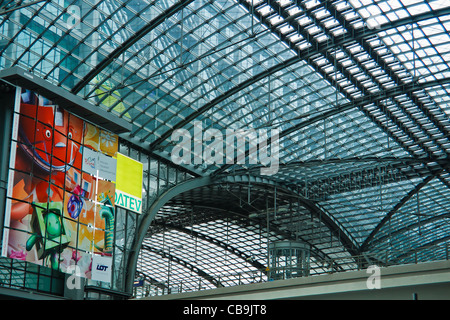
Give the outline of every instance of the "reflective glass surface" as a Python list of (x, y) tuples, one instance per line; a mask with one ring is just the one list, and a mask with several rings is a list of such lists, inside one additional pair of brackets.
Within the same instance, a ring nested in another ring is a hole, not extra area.
[[(150, 231), (139, 259), (139, 272), (152, 278), (154, 283), (180, 282), (190, 271), (192, 286), (200, 277), (206, 286), (218, 286), (219, 280), (236, 273), (254, 271), (267, 265), (267, 240), (302, 239), (313, 247), (311, 273), (320, 273), (327, 268), (319, 260), (340, 258), (358, 254), (374, 255), (376, 261), (407, 261), (422, 247), (422, 261), (445, 258), (445, 249), (427, 250), (427, 246), (446, 245), (449, 239), (448, 210), (450, 203), (448, 160), (450, 149), (450, 1), (388, 0), (213, 0), (138, 0), (117, 1), (94, 0), (24, 2), (20, 7), (13, 1), (0, 1), (0, 69), (19, 66), (132, 123), (132, 132), (122, 137), (136, 143), (150, 154), (168, 159), (176, 142), (171, 135), (180, 128), (194, 134), (196, 123), (204, 130), (215, 129), (224, 134), (228, 130), (279, 130), (279, 167), (275, 175), (261, 177), (260, 164), (251, 162), (252, 151), (243, 163), (210, 163), (203, 161), (180, 164), (197, 176), (230, 177), (253, 177), (231, 184), (235, 197), (217, 198), (214, 188), (201, 190), (204, 198), (218, 201), (199, 201), (194, 195), (176, 198), (162, 209), (155, 222), (165, 226)], [(246, 187), (254, 177), (269, 182), (257, 192), (270, 194), (270, 203), (256, 205), (248, 195), (256, 191)], [(224, 214), (221, 210), (225, 204), (223, 199), (252, 204), (247, 210)], [(200, 219), (199, 203), (208, 208), (208, 220)], [(242, 215), (260, 217), (250, 223), (243, 223)], [(195, 213), (192, 219), (180, 220), (188, 209)], [(274, 190), (275, 185), (286, 192), (278, 198)], [(193, 149), (192, 159), (204, 157)], [(249, 256), (260, 264), (246, 262)], [(184, 248), (176, 248), (181, 241)]]

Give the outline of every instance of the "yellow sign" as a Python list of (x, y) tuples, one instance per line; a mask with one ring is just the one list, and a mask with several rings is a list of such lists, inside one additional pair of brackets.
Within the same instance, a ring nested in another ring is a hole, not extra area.
[(115, 205), (116, 205), (138, 213), (142, 213), (142, 192), (143, 170), (143, 164), (135, 160), (121, 154), (117, 153), (116, 187)]

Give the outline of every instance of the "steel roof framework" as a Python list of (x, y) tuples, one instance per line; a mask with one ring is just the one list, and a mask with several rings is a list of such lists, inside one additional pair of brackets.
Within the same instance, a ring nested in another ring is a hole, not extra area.
[[(74, 0), (64, 2), (38, 1), (17, 5), (12, 2), (2, 2), (0, 12), (0, 68), (20, 66), (49, 81), (130, 122), (133, 127), (131, 134), (122, 136), (159, 157), (168, 158), (173, 144), (169, 137), (178, 128), (192, 130), (194, 121), (201, 120), (206, 128), (249, 128), (276, 127), (280, 129), (280, 168), (277, 174), (266, 178), (293, 191), (289, 198), (301, 197), (305, 201), (278, 199), (280, 206), (268, 206), (274, 213), (269, 220), (263, 206), (250, 206), (243, 212), (229, 216), (220, 208), (221, 198), (215, 198), (217, 203), (202, 207), (193, 194), (176, 197), (162, 209), (154, 227), (160, 232), (147, 235), (155, 242), (148, 248), (166, 248), (159, 242), (162, 230), (187, 230), (198, 226), (195, 238), (212, 244), (209, 250), (224, 250), (237, 255), (234, 265), (244, 271), (249, 252), (267, 250), (260, 236), (276, 227), (273, 239), (301, 237), (315, 246), (318, 252), (328, 257), (348, 255), (350, 246), (343, 246), (335, 232), (347, 232), (355, 242), (354, 251), (367, 254), (396, 249), (403, 252), (391, 255), (392, 260), (405, 258), (417, 248), (447, 242), (450, 230), (447, 222), (450, 200), (448, 163), (450, 122), (448, 117), (450, 85), (450, 1), (355, 0), (321, 1), (260, 0), (210, 1), (105, 1)], [(255, 175), (259, 166), (246, 165), (194, 164), (186, 167), (197, 175), (220, 177)], [(210, 273), (188, 262), (193, 256), (207, 251), (186, 250), (178, 257), (159, 255), (210, 279)], [(251, 203), (253, 182), (249, 179), (226, 184), (241, 203)], [(249, 230), (257, 230), (241, 248), (237, 236), (222, 239), (229, 229), (238, 225)], [(174, 224), (188, 210), (194, 210), (190, 226)], [(322, 215), (336, 221), (337, 230), (315, 220)], [(208, 257), (212, 265), (203, 267), (220, 270), (219, 256)], [(273, 193), (273, 183), (257, 188), (258, 192)], [(201, 187), (202, 196), (214, 196), (213, 188)], [(264, 253), (250, 270), (266, 264)], [(163, 282), (163, 275), (152, 274), (152, 280)], [(79, 7), (81, 16), (73, 15), (70, 9)], [(250, 215), (261, 218), (248, 225)], [(141, 271), (151, 272), (150, 268), (140, 264)], [(290, 226), (290, 236), (280, 231)], [(170, 237), (180, 237), (179, 232), (172, 231)], [(443, 256), (445, 251), (435, 251), (433, 255)], [(154, 256), (147, 266), (158, 262)], [(374, 203), (372, 207), (366, 205), (367, 199)], [(313, 215), (309, 223), (303, 217)], [(229, 270), (217, 272), (223, 277)], [(181, 270), (174, 278), (182, 279)]]

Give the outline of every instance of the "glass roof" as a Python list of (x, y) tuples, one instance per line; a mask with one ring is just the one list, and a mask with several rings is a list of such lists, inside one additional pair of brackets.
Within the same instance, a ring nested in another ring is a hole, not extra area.
[[(177, 128), (193, 132), (196, 123), (201, 123), (203, 129), (279, 129), (279, 172), (263, 178), (272, 183), (255, 191), (245, 188), (245, 180), (234, 192), (240, 200), (252, 192), (273, 192), (273, 184), (292, 191), (291, 195), (281, 195), (269, 229), (264, 219), (240, 219), (244, 216), (266, 217), (264, 204), (250, 206), (244, 211), (233, 207), (234, 213), (226, 220), (220, 206), (236, 200), (226, 196), (221, 200), (214, 189), (205, 188), (200, 192), (216, 201), (200, 201), (192, 195), (175, 199), (162, 209), (145, 242), (147, 250), (142, 250), (138, 270), (158, 284), (166, 281), (169, 262), (174, 273), (172, 280), (180, 280), (185, 269), (199, 277), (212, 276), (209, 286), (217, 286), (218, 280), (235, 273), (257, 270), (258, 264), (246, 262), (249, 254), (262, 266), (266, 265), (267, 240), (302, 239), (314, 247), (314, 259), (347, 257), (351, 254), (389, 252), (391, 261), (408, 261), (412, 251), (432, 245), (446, 244), (449, 238), (448, 211), (450, 204), (448, 161), (450, 149), (450, 0), (276, 0), (68, 0), (15, 2), (0, 0), (0, 69), (19, 66), (132, 123), (132, 132), (122, 136), (152, 154), (168, 159), (175, 143), (170, 138)], [(259, 164), (228, 164), (203, 162), (183, 165), (197, 175), (220, 177), (260, 175)], [(423, 260), (442, 257), (446, 251), (434, 250), (423, 254)], [(179, 220), (188, 209), (196, 213), (190, 221)], [(209, 203), (206, 221), (204, 210), (191, 208)], [(182, 241), (184, 247), (168, 252), (167, 247), (175, 248)], [(167, 265), (159, 271), (148, 266)]]

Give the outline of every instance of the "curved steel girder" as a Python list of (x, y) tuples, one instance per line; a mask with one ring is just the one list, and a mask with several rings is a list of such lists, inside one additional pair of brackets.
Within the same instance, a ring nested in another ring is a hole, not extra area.
[(306, 198), (296, 190), (265, 177), (246, 175), (227, 175), (221, 176), (215, 176), (213, 181), (217, 183), (224, 181), (233, 183), (244, 182), (260, 183), (276, 187), (279, 191), (283, 190), (294, 195), (301, 205), (309, 211), (313, 216), (320, 218), (325, 225), (333, 232), (337, 239), (339, 239), (345, 248), (353, 255), (357, 255), (358, 252), (357, 247), (357, 241), (353, 240), (349, 232), (341, 225), (320, 208), (314, 201)]
[[(331, 49), (336, 47), (345, 45), (360, 39), (367, 39), (375, 35), (380, 32), (412, 23), (412, 17), (399, 19), (392, 23), (388, 23), (381, 25), (376, 29), (372, 29), (365, 27), (351, 30), (351, 37), (346, 33), (340, 36), (335, 37), (334, 41), (328, 40), (316, 46), (312, 46), (301, 50), (297, 49), (297, 56), (289, 59), (279, 64), (269, 68), (265, 71), (246, 80), (199, 108), (197, 111), (192, 113), (183, 120), (174, 125), (171, 130), (169, 130), (163, 134), (149, 146), (150, 151), (157, 149), (160, 144), (170, 137), (174, 130), (182, 128), (221, 102), (229, 98), (240, 91), (259, 81), (300, 61), (309, 59), (319, 54), (324, 54)], [(450, 10), (447, 8), (414, 16), (416, 22), (438, 16), (449, 14)], [(250, 5), (246, 0), (239, 0), (240, 4), (247, 8), (252, 13)], [(267, 27), (276, 34), (277, 25), (273, 26), (268, 23)], [(263, 19), (263, 17), (256, 12), (253, 12), (257, 19)], [(415, 84), (417, 89), (421, 89), (422, 85)]]
[[(435, 162), (441, 166), (445, 166), (449, 161), (445, 158), (440, 158), (432, 157), (422, 158), (386, 156), (387, 157), (365, 156), (359, 157), (333, 158), (332, 157), (325, 159), (310, 159), (305, 161), (299, 160), (279, 164), (279, 168), (291, 168), (295, 169), (304, 168), (317, 167), (323, 165), (349, 163), (357, 163), (364, 162), (362, 163), (372, 162), (378, 166), (381, 164), (394, 164), (392, 165), (401, 164), (405, 166), (400, 168), (404, 169), (407, 166), (419, 164), (424, 164)], [(243, 168), (237, 169), (233, 172), (238, 175), (252, 174), (261, 169), (261, 165), (255, 165), (249, 168)]]
[(130, 38), (113, 51), (103, 60), (96, 66), (81, 80), (73, 87), (71, 91), (75, 94), (82, 90), (90, 81), (111, 63), (111, 62), (122, 54), (134, 44), (163, 22), (168, 18), (175, 14), (194, 1), (195, 0), (181, 0), (171, 7), (167, 9), (162, 13), (151, 21), (145, 26), (138, 31)]
[(134, 241), (130, 249), (130, 255), (128, 259), (127, 266), (126, 286), (127, 290), (131, 292), (132, 286), (134, 279), (140, 247), (143, 242), (144, 238), (149, 227), (154, 218), (162, 206), (163, 206), (171, 199), (177, 195), (190, 190), (204, 186), (209, 185), (211, 181), (210, 177), (201, 177), (181, 183), (163, 192), (152, 204), (144, 214), (136, 232)]
[(14, 5), (9, 7), (7, 6), (1, 8), (0, 11), (0, 16), (4, 15), (11, 12), (24, 8), (29, 6), (43, 2), (49, 0), (35, 0), (37, 1), (32, 1), (28, 3), (21, 4), (20, 2), (18, 3), (17, 4), (14, 0)]
[(293, 195), (300, 203), (306, 209), (313, 215), (321, 219), (323, 223), (327, 226), (329, 230), (333, 232), (337, 239), (339, 239), (345, 248), (353, 255), (357, 255), (359, 251), (357, 241), (353, 240), (349, 232), (341, 225), (331, 217), (312, 201), (297, 192), (297, 190), (281, 184), (275, 181), (265, 177), (248, 175), (227, 175), (220, 176), (215, 176), (211, 178), (211, 182), (216, 183), (226, 182), (231, 183), (248, 182), (257, 183), (274, 186), (280, 191), (283, 190)]
[(159, 223), (155, 223), (155, 225), (163, 226), (172, 229), (188, 234), (192, 235), (197, 238), (204, 240), (224, 249), (237, 256), (257, 269), (261, 271), (264, 271), (266, 267), (262, 264), (257, 261), (253, 261), (251, 256), (235, 248), (224, 242), (212, 237), (196, 231), (191, 229), (187, 229), (183, 227), (172, 224)]
[[(294, 238), (291, 232), (279, 229), (280, 228), (272, 223), (274, 222), (269, 222), (269, 230), (274, 233), (283, 237), (286, 239), (299, 240), (303, 241), (306, 243), (309, 241), (304, 240), (302, 236), (298, 236)], [(263, 228), (267, 228), (267, 224), (263, 224), (260, 219), (249, 218), (250, 217), (245, 216), (246, 219), (239, 219), (236, 223), (240, 226), (246, 227), (258, 225)], [(311, 244), (311, 251), (310, 253), (312, 257), (315, 257), (318, 261), (333, 260), (328, 255), (324, 253), (318, 248), (316, 246)], [(204, 206), (199, 207), (210, 210), (222, 211), (235, 217), (242, 217), (242, 214), (236, 212), (221, 208), (212, 207)], [(191, 230), (184, 229), (190, 234)], [(196, 208), (200, 206), (195, 206)]]
[(400, 208), (426, 185), (436, 176), (433, 175), (426, 178), (414, 188), (408, 192), (408, 194), (403, 197), (385, 216), (372, 231), (360, 247), (360, 253), (364, 252), (368, 247), (370, 243), (375, 236), (379, 231)]
[(355, 107), (359, 107), (386, 99), (394, 97), (401, 94), (414, 92), (435, 86), (442, 85), (450, 83), (450, 78), (443, 78), (443, 79), (425, 82), (420, 84), (413, 83), (405, 84), (391, 88), (382, 92), (369, 95), (355, 99), (351, 102), (344, 104), (315, 116), (312, 114), (310, 119), (288, 129), (280, 132), (280, 138), (288, 135), (302, 128), (327, 118), (349, 110)]
[(433, 172), (430, 176), (427, 177), (420, 183), (414, 188), (408, 192), (408, 194), (403, 197), (386, 215), (378, 224), (360, 247), (360, 252), (362, 253), (367, 250), (370, 243), (383, 226), (388, 222), (391, 217), (399, 211), (404, 204), (408, 201), (415, 195), (432, 180), (435, 178), (439, 179), (445, 185), (450, 188), (450, 187), (446, 182), (440, 175), (445, 171), (447, 171), (450, 165), (448, 161), (446, 161), (446, 164), (441, 166), (443, 169)]
[[(375, 48), (364, 38), (356, 38), (356, 42), (363, 47), (365, 51), (384, 71), (395, 83), (397, 86), (403, 84), (402, 79), (397, 74), (381, 56)], [(434, 125), (441, 132), (446, 136), (449, 136), (449, 131), (444, 123), (442, 123), (430, 109), (414, 95), (412, 91), (405, 92), (405, 94)], [(351, 32), (355, 29), (352, 24), (348, 23), (347, 19), (328, 1), (320, 0), (321, 5), (330, 12), (330, 14), (338, 20), (341, 25), (346, 26), (344, 27)], [(398, 106), (403, 112), (406, 115), (412, 120), (416, 122), (418, 126), (428, 133), (428, 130), (423, 128), (420, 121), (415, 121), (416, 116), (412, 116), (411, 112), (410, 112), (400, 105)], [(435, 17), (439, 14), (450, 14), (449, 8), (445, 8), (447, 9), (439, 12), (437, 10), (432, 16), (431, 13), (421, 16), (427, 18)], [(433, 112), (438, 112), (441, 117), (448, 118), (442, 110), (437, 109)], [(418, 18), (415, 16), (409, 18), (410, 23), (419, 22)], [(389, 113), (381, 108), (391, 119), (393, 115)], [(422, 146), (425, 150), (427, 148)]]
[[(279, 135), (279, 139), (287, 136), (301, 129), (318, 122), (354, 108), (361, 108), (366, 105), (373, 103), (402, 94), (428, 88), (439, 85), (448, 84), (450, 83), (450, 78), (444, 78), (439, 80), (431, 81), (421, 84), (419, 88), (416, 83), (405, 84), (401, 86), (397, 86), (379, 93), (368, 95), (355, 99), (351, 102), (342, 105), (314, 116), (313, 114), (309, 119), (280, 132)], [(213, 175), (217, 175), (222, 173), (234, 165), (231, 164), (227, 164), (216, 170)], [(248, 154), (254, 154), (257, 150), (258, 145), (249, 150)], [(390, 135), (392, 139), (399, 140), (394, 137)], [(379, 126), (385, 126), (381, 123), (378, 123)], [(379, 122), (376, 118), (371, 120)], [(384, 131), (388, 134), (390, 132)], [(306, 116), (302, 116), (303, 119)], [(291, 120), (297, 120), (295, 118)], [(399, 143), (403, 145), (403, 142)]]
[(162, 250), (147, 245), (143, 245), (141, 248), (157, 254), (164, 258), (181, 265), (186, 268), (195, 273), (212, 284), (217, 287), (220, 287), (221, 285), (220, 281), (188, 262), (183, 260), (178, 257), (171, 254)]
[[(419, 139), (415, 139), (414, 135), (410, 131), (402, 118), (406, 115), (406, 121), (411, 122), (432, 139), (441, 151), (447, 152), (443, 145), (442, 141), (438, 139), (434, 139), (430, 133), (431, 130), (427, 127), (419, 120), (422, 115), (426, 116), (435, 127), (445, 136), (449, 135), (447, 128), (438, 118), (444, 119), (448, 119), (444, 112), (436, 107), (432, 112), (429, 107), (409, 91), (404, 94), (423, 112), (418, 115), (412, 112), (406, 108), (399, 102), (397, 97), (393, 97), (392, 101), (398, 109), (402, 110), (403, 114), (401, 117), (392, 112), (377, 101), (374, 103), (380, 112), (384, 113), (395, 125), (407, 135), (429, 155), (431, 155), (430, 148)], [(378, 66), (394, 81), (397, 86), (403, 84), (404, 82), (373, 46), (364, 38), (359, 38), (354, 41), (359, 44)], [(350, 59), (353, 65), (358, 66), (377, 88), (382, 88), (385, 86), (368, 69), (365, 65), (360, 62), (353, 52), (343, 45), (339, 47)], [(348, 22), (341, 12), (337, 10), (329, 1), (325, 2), (321, 0), (321, 5), (325, 7), (330, 13), (334, 17), (338, 20), (340, 24), (346, 27), (350, 32), (354, 29), (353, 25)], [(335, 65), (345, 76), (349, 80), (363, 93), (366, 94), (365, 86), (347, 70), (334, 57), (329, 59), (330, 63)], [(313, 14), (309, 12), (308, 17), (313, 20), (316, 26), (320, 27), (327, 36), (334, 40), (334, 35), (326, 28), (325, 24), (321, 21)], [(306, 7), (302, 2), (298, 0), (297, 3), (304, 11)], [(387, 127), (380, 127), (390, 135)]]
[[(188, 234), (192, 234), (197, 237), (221, 247), (240, 257), (244, 260), (252, 265), (259, 270), (265, 270), (265, 266), (257, 261), (252, 261), (250, 256), (239, 250), (221, 241), (214, 238), (191, 229), (187, 229), (180, 225), (176, 225), (171, 223), (159, 222), (154, 222), (155, 225), (163, 226), (183, 232)], [(323, 253), (320, 249), (315, 246), (311, 244), (311, 256), (313, 256), (319, 260), (332, 260), (328, 255)], [(286, 238), (287, 239), (292, 238), (292, 234), (288, 232), (278, 229), (278, 227), (270, 223), (269, 229), (273, 232)], [(222, 211), (238, 217), (242, 215), (241, 214), (224, 209), (220, 208), (206, 207), (201, 207), (210, 210)], [(239, 219), (237, 224), (245, 227), (251, 225), (249, 220), (253, 219), (246, 217), (244, 217), (248, 219), (246, 220)], [(308, 242), (301, 237), (297, 239), (306, 242)], [(259, 224), (261, 223), (259, 220), (255, 223)]]
[(259, 183), (275, 185), (281, 189), (287, 190), (292, 193), (298, 198), (302, 205), (314, 215), (321, 218), (322, 221), (352, 255), (356, 255), (358, 253), (356, 241), (353, 240), (348, 232), (313, 202), (304, 198), (294, 190), (269, 179), (256, 176), (243, 175), (241, 176), (228, 176), (212, 178), (208, 176), (194, 179), (184, 182), (169, 189), (162, 194), (159, 198), (155, 199), (153, 203), (144, 215), (136, 233), (133, 243), (130, 249), (130, 255), (128, 259), (127, 266), (126, 286), (128, 291), (131, 291), (134, 280), (139, 252), (142, 243), (149, 227), (159, 210), (171, 199), (180, 194), (193, 189), (219, 183), (230, 182), (236, 183), (253, 181), (255, 183)]

